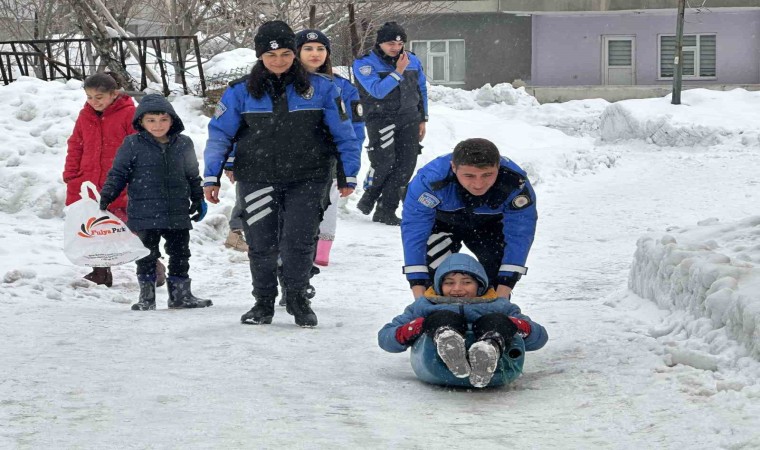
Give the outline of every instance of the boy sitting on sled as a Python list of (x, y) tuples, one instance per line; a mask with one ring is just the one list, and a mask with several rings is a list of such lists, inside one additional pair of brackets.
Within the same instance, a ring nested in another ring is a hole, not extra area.
[(508, 298), (499, 298), (489, 285), (484, 268), (476, 259), (466, 254), (453, 253), (436, 269), (434, 285), (379, 331), (378, 342), (381, 348), (392, 353), (402, 352), (412, 346), (411, 362), (414, 372), (422, 381), (439, 385), (471, 387), (502, 386), (516, 379), (522, 372), (525, 351), (538, 350), (544, 346), (548, 338), (545, 328), (521, 313), (520, 308), (510, 302)]

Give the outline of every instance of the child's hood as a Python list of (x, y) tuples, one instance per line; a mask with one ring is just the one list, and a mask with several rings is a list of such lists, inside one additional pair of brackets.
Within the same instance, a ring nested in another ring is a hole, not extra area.
[(132, 123), (134, 128), (139, 132), (146, 131), (140, 122), (143, 115), (150, 112), (157, 112), (169, 114), (172, 119), (172, 125), (167, 134), (172, 135), (180, 133), (184, 130), (184, 125), (182, 121), (176, 113), (169, 101), (159, 94), (150, 94), (143, 97), (140, 101), (135, 113), (134, 118)]
[(434, 283), (433, 287), (437, 295), (442, 295), (442, 284), (445, 276), (449, 273), (453, 272), (470, 274), (476, 280), (479, 286), (477, 295), (481, 296), (485, 294), (489, 285), (487, 275), (483, 266), (473, 257), (469, 255), (461, 253), (453, 253), (447, 259), (442, 262), (436, 270), (434, 278)]

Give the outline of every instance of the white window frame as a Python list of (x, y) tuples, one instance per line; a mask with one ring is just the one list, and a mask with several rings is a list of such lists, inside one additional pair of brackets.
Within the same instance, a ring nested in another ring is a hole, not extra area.
[[(696, 46), (682, 46), (682, 53), (689, 51), (694, 53), (694, 75), (683, 75), (682, 80), (716, 80), (718, 71), (717, 62), (718, 51), (717, 46), (717, 33), (687, 33), (683, 36), (695, 36)], [(716, 59), (715, 76), (700, 76), (700, 54), (701, 36), (716, 36), (716, 42), (715, 57)], [(675, 34), (669, 34), (659, 34), (657, 37), (657, 80), (673, 80), (674, 77), (666, 77), (662, 76), (662, 69), (661, 64), (662, 60), (661, 51), (662, 51), (661, 42), (661, 37), (675, 37)]]
[[(424, 43), (427, 48), (427, 52), (426, 61), (422, 61), (426, 74), (430, 73), (432, 76), (432, 58), (443, 56), (444, 58), (444, 80), (434, 80), (428, 75), (428, 80), (431, 84), (446, 85), (466, 85), (466, 43), (464, 39), (430, 39), (428, 40), (416, 40), (410, 41), (409, 46), (410, 51), (413, 47), (413, 44), (418, 43), (416, 44)], [(463, 59), (462, 63), (465, 64), (465, 80), (459, 81), (450, 81), (450, 70), (449, 63), (450, 55), (449, 46), (450, 42), (462, 42), (464, 46), (463, 49)], [(432, 53), (430, 50), (430, 44), (433, 42), (445, 42), (446, 46), (445, 52), (438, 52)]]

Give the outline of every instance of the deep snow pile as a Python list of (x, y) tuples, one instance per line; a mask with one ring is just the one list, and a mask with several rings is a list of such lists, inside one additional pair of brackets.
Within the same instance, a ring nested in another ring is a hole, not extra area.
[[(732, 223), (722, 223), (717, 219), (709, 219), (702, 221), (695, 227), (671, 229), (668, 233), (646, 235), (638, 240), (629, 280), (629, 289), (643, 297), (655, 301), (660, 307), (674, 311), (685, 311), (696, 319), (705, 318), (709, 320), (686, 330), (688, 334), (706, 338), (710, 341), (717, 342), (715, 329), (725, 328), (731, 337), (743, 343), (754, 358), (760, 358), (760, 245), (760, 215)], [(724, 342), (713, 346), (712, 353), (721, 353)]]
[(670, 96), (653, 99), (639, 99), (622, 101), (611, 104), (604, 111), (600, 119), (600, 132), (603, 140), (612, 142), (618, 140), (639, 139), (661, 146), (706, 146), (737, 141), (746, 146), (757, 146), (760, 141), (760, 92), (752, 92), (741, 89), (736, 89), (726, 92), (703, 89), (695, 89), (682, 92), (682, 105), (672, 105)]
[(515, 88), (509, 83), (501, 83), (494, 86), (487, 84), (481, 88), (470, 91), (442, 86), (436, 85), (428, 85), (428, 97), (430, 102), (435, 102), (456, 109), (466, 110), (471, 109), (477, 109), (496, 104), (504, 104), (514, 106), (523, 107), (538, 106), (538, 102), (534, 97), (527, 93), (523, 87)]

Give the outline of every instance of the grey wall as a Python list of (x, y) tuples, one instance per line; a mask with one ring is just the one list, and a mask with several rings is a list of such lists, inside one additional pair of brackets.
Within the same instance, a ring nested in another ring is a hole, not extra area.
[[(570, 15), (537, 15), (533, 17), (533, 51), (532, 84), (538, 86), (599, 85), (602, 81), (602, 35), (632, 35), (636, 37), (635, 61), (636, 65), (636, 85), (672, 84), (672, 80), (658, 78), (658, 35), (663, 34), (674, 34), (676, 26), (676, 13), (670, 14), (634, 14), (630, 13)], [(735, 12), (720, 9), (697, 15), (692, 10), (687, 14), (683, 33), (717, 33), (717, 77), (709, 80), (688, 80), (695, 84), (752, 84), (760, 82), (760, 10)]]
[(491, 13), (486, 14), (469, 13), (465, 14), (447, 14), (443, 15), (407, 17), (402, 21), (410, 40), (465, 39), (466, 70), (465, 75), (466, 84), (452, 86), (468, 89), (480, 88), (487, 83), (493, 84), (512, 81), (519, 78), (525, 80), (531, 77), (531, 17), (517, 16), (509, 14)]

